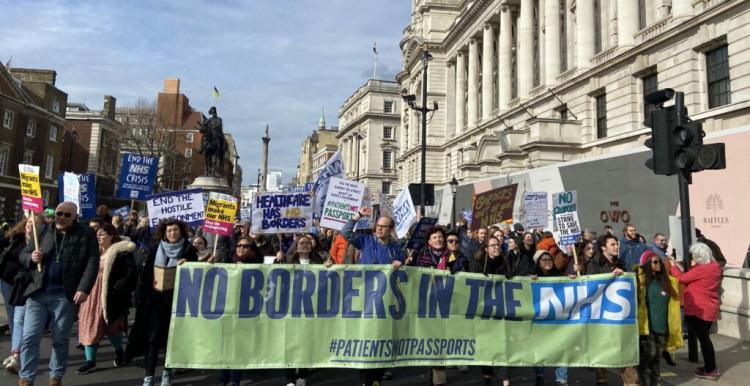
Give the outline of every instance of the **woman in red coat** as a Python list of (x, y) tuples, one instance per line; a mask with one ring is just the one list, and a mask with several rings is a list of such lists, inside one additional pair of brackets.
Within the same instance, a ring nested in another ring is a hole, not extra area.
[(689, 271), (684, 273), (676, 263), (672, 262), (671, 273), (685, 286), (683, 297), (685, 320), (699, 341), (704, 361), (704, 367), (697, 368), (694, 373), (696, 377), (715, 380), (720, 374), (716, 366), (714, 348), (709, 335), (712, 323), (718, 319), (720, 300), (718, 292), (721, 284), (722, 271), (719, 265), (713, 258), (711, 249), (704, 243), (694, 243), (689, 250), (691, 257), (691, 267)]

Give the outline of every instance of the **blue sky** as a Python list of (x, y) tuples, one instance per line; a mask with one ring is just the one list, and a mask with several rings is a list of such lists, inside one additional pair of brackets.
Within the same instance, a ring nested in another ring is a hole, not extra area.
[(338, 109), (346, 98), (372, 76), (373, 57), (372, 44), (378, 42), (378, 78), (392, 79), (402, 66), (398, 43), (410, 18), (411, 2), (400, 0), (303, 0), (209, 1), (187, 0), (166, 2), (148, 1), (26, 1), (0, 0), (3, 27), (0, 36), (0, 59), (4, 64), (11, 56), (14, 67), (48, 68), (57, 70), (57, 86), (68, 93), (70, 102), (85, 102), (91, 109), (100, 109), (105, 94), (115, 96), (119, 107), (132, 104), (140, 97), (155, 99), (166, 77), (181, 78), (181, 91), (188, 96), (193, 107), (204, 112), (209, 109), (213, 85), (219, 89), (221, 98), (216, 104), (225, 127), (237, 140), (245, 184), (255, 182), (260, 161), (262, 131), (267, 122), (271, 130), (269, 167), (284, 170), (284, 183), (290, 181), (298, 162), (300, 141), (316, 127), (323, 106), (327, 125), (337, 125)]

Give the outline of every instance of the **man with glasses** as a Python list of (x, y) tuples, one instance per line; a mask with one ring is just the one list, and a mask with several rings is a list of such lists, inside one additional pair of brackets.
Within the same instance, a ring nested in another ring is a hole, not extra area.
[(45, 225), (40, 232), (38, 250), (33, 243), (29, 243), (20, 255), (21, 262), (30, 268), (34, 276), (33, 281), (26, 289), (27, 298), (21, 353), (21, 366), (18, 385), (22, 386), (33, 385), (39, 359), (39, 346), (48, 318), (50, 322), (52, 345), (52, 351), (49, 364), (49, 386), (60, 386), (67, 366), (70, 330), (75, 319), (77, 306), (85, 302), (95, 282), (98, 273), (99, 261), (98, 244), (93, 229), (77, 222), (77, 205), (71, 202), (63, 202), (56, 207), (54, 227)]
[[(347, 222), (341, 230), (343, 237), (354, 247), (361, 251), (359, 262), (362, 264), (389, 264), (395, 269), (399, 269), (403, 263), (405, 259), (396, 239), (392, 235), (395, 223), (392, 217), (385, 216), (381, 216), (374, 226), (374, 230), (372, 234), (355, 233), (354, 228), (357, 221), (362, 217), (371, 216), (372, 212), (371, 208), (365, 206), (360, 208), (359, 212), (351, 219)], [(360, 380), (363, 385), (368, 386), (374, 386), (379, 385), (383, 378), (384, 371), (383, 367), (378, 369), (368, 369), (360, 370)]]

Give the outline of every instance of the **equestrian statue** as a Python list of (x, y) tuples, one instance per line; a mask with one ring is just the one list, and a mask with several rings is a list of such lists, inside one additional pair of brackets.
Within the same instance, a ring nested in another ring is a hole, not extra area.
[(216, 107), (212, 106), (209, 110), (210, 117), (201, 114), (203, 119), (200, 125), (199, 130), (202, 135), (201, 148), (199, 152), (204, 156), (205, 163), (204, 176), (223, 178), (223, 172), (224, 156), (227, 150), (227, 142), (224, 135), (222, 119), (217, 116)]

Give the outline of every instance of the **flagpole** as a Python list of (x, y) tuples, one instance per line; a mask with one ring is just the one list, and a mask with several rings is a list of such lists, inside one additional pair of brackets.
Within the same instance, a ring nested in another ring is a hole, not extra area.
[(377, 63), (378, 65), (377, 57), (378, 55), (376, 45), (376, 41), (373, 46), (374, 58), (373, 78), (373, 80), (377, 80)]

